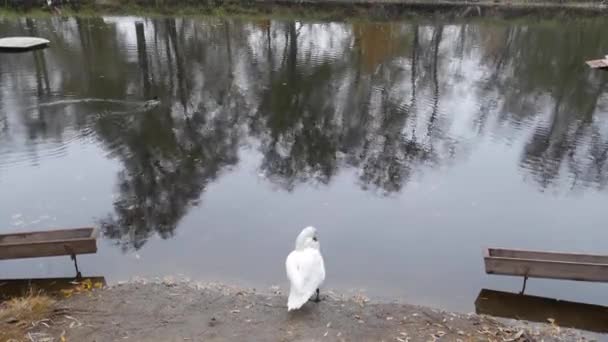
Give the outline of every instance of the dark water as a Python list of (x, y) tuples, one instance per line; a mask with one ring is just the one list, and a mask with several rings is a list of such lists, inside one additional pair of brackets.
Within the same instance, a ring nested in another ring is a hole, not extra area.
[[(601, 19), (482, 21), (467, 22), (333, 23), (108, 17), (87, 19), (0, 20), (0, 35), (35, 35), (50, 39), (53, 46), (43, 51), (0, 56), (0, 224), (2, 232), (94, 225), (104, 231), (98, 254), (79, 258), (86, 275), (103, 275), (111, 282), (142, 276), (185, 275), (198, 280), (219, 280), (257, 287), (285, 284), (283, 262), (302, 226), (317, 225), (328, 270), (327, 287), (342, 290), (365, 290), (368, 295), (468, 311), (481, 288), (518, 291), (520, 279), (484, 275), (482, 259), (483, 246), (608, 253), (608, 87), (608, 73), (589, 70), (582, 62), (608, 54), (608, 21)], [(605, 284), (531, 280), (527, 286), (530, 294), (608, 305)], [(1, 277), (68, 276), (74, 272), (68, 258), (0, 262)], [(159, 105), (144, 103), (158, 95)]]

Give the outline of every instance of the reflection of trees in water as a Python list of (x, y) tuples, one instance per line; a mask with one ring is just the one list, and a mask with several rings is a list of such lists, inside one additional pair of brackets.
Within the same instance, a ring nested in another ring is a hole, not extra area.
[(101, 220), (101, 226), (106, 236), (124, 241), (123, 247), (132, 246), (139, 249), (151, 234), (157, 233), (164, 238), (171, 237), (177, 224), (191, 206), (195, 205), (207, 184), (216, 179), (223, 167), (237, 163), (238, 142), (233, 126), (236, 124), (233, 117), (221, 116), (211, 119), (207, 118), (209, 113), (194, 112), (188, 120), (176, 121), (163, 108), (148, 113), (130, 122), (120, 121), (101, 120), (98, 125), (98, 131), (101, 138), (111, 144), (110, 148), (114, 156), (122, 161), (124, 168), (118, 175), (119, 182), (117, 198), (114, 203), (115, 213)]
[(601, 97), (606, 91), (606, 75), (590, 69), (583, 62), (591, 56), (599, 55), (608, 48), (608, 43), (595, 33), (606, 28), (600, 22), (591, 21), (576, 24), (564, 31), (551, 27), (542, 26), (534, 29), (519, 26), (505, 28), (498, 37), (507, 42), (506, 46), (498, 46), (495, 51), (488, 49), (487, 54), (495, 53), (495, 58), (489, 64), (494, 66), (493, 85), (502, 95), (502, 119), (518, 125), (525, 121), (534, 126), (533, 132), (524, 149), (521, 164), (523, 169), (530, 172), (541, 188), (561, 184), (565, 177), (572, 187), (594, 185), (604, 189), (606, 185), (606, 152), (608, 148), (608, 132), (598, 119), (598, 108)]
[[(326, 96), (333, 74), (344, 68), (344, 64), (338, 62), (334, 64), (324, 61), (316, 68), (300, 71), (299, 66), (311, 63), (310, 59), (298, 60), (298, 36), (296, 25), (293, 21), (285, 26), (284, 56), (276, 70), (270, 69), (269, 86), (260, 93), (261, 102), (255, 118), (252, 122), (252, 132), (260, 137), (263, 156), (261, 168), (270, 179), (282, 185), (287, 189), (292, 189), (297, 182), (313, 179), (322, 183), (327, 183), (336, 171), (336, 156), (335, 125), (331, 120), (333, 105)], [(273, 53), (270, 49), (267, 53), (271, 55)]]
[[(400, 33), (395, 40), (408, 48), (403, 53), (411, 57), (408, 68), (405, 64), (392, 62), (390, 58), (375, 55), (374, 59), (388, 61), (377, 65), (373, 74), (361, 76), (359, 81), (358, 96), (365, 94), (362, 101), (351, 106), (355, 110), (360, 110), (366, 124), (361, 125), (360, 138), (355, 140), (357, 145), (345, 147), (348, 152), (348, 163), (359, 170), (359, 178), (363, 188), (377, 188), (387, 192), (399, 192), (414, 173), (424, 164), (431, 165), (438, 160), (438, 151), (434, 147), (436, 136), (432, 136), (432, 130), (428, 129), (422, 134), (416, 132), (418, 120), (430, 114), (427, 109), (419, 110), (416, 105), (416, 89), (427, 81), (428, 73), (420, 63), (421, 44), (418, 27), (414, 26), (409, 30)], [(435, 76), (434, 93), (437, 100), (430, 113), (432, 120), (427, 120), (430, 128), (437, 110), (438, 86)], [(439, 55), (437, 50), (430, 59), (431, 64), (436, 66)], [(362, 54), (365, 50), (361, 49), (359, 57), (362, 62), (370, 59)], [(376, 51), (395, 51), (392, 49), (377, 49)], [(358, 98), (354, 93), (352, 98)], [(438, 47), (439, 41), (434, 45)], [(401, 43), (405, 40), (406, 44)]]
[[(327, 45), (341, 47), (338, 59), (327, 58), (310, 58), (309, 47), (298, 42), (296, 24), (289, 24), (285, 29), (284, 46), (270, 44), (270, 49), (285, 51), (280, 66), (270, 71), (270, 86), (261, 94), (262, 102), (251, 131), (261, 137), (261, 147), (264, 157), (261, 167), (268, 178), (290, 190), (298, 183), (313, 180), (327, 184), (342, 164), (358, 168), (361, 186), (365, 188), (377, 188), (387, 192), (399, 191), (407, 182), (412, 173), (422, 165), (438, 161), (440, 150), (434, 146), (441, 133), (435, 133), (431, 128), (435, 119), (424, 130), (425, 134), (416, 135), (418, 120), (427, 120), (425, 116), (436, 117), (439, 99), (439, 87), (436, 66), (440, 57), (438, 49), (441, 38), (440, 28), (430, 41), (419, 39), (418, 29), (393, 27), (378, 29), (378, 24), (370, 24), (370, 33), (364, 24), (359, 24), (347, 35), (338, 36)], [(432, 108), (416, 109), (416, 84), (424, 85), (430, 78), (436, 100)], [(435, 46), (430, 61), (435, 66), (431, 75), (420, 65), (418, 56), (426, 46)], [(401, 54), (408, 54), (408, 49), (414, 58), (408, 69), (405, 62), (395, 59)], [(392, 39), (387, 39), (376, 33), (389, 34)], [(412, 87), (404, 86), (403, 82), (411, 83)], [(381, 44), (393, 44), (388, 47)]]
[[(34, 77), (38, 96), (51, 98), (61, 91), (85, 97), (124, 99), (135, 97), (145, 99), (158, 94), (163, 104), (143, 114), (108, 117), (75, 116), (69, 127), (92, 130), (111, 156), (121, 161), (123, 169), (118, 176), (118, 191), (113, 212), (101, 220), (106, 235), (124, 242), (122, 246), (139, 248), (154, 233), (168, 237), (191, 206), (196, 204), (208, 184), (219, 177), (223, 169), (237, 163), (238, 147), (253, 141), (263, 156), (259, 166), (270, 181), (290, 191), (303, 182), (329, 183), (341, 168), (356, 169), (360, 187), (385, 193), (399, 192), (417, 172), (463, 157), (480, 136), (495, 134), (509, 141), (527, 138), (520, 165), (543, 188), (567, 178), (573, 186), (606, 186), (607, 128), (598, 117), (598, 108), (606, 103), (605, 75), (587, 70), (582, 61), (608, 49), (597, 33), (606, 27), (595, 21), (573, 24), (565, 30), (551, 27), (471, 24), (430, 26), (406, 24), (357, 23), (349, 25), (262, 21), (250, 24), (227, 20), (205, 22), (175, 19), (105, 22), (95, 19), (75, 19), (67, 22), (53, 21), (45, 28), (57, 28), (56, 44), (67, 48), (50, 51), (35, 60)], [(60, 138), (65, 116), (45, 111), (57, 121), (54, 137)], [(50, 127), (32, 124), (33, 136), (45, 136)], [(49, 65), (64, 69), (60, 76), (49, 76)], [(0, 82), (25, 82), (8, 79), (0, 72)]]
[[(191, 80), (185, 78), (185, 70), (193, 67), (183, 58), (185, 43), (177, 39), (175, 20), (166, 19), (161, 23), (167, 32), (166, 39), (171, 41), (164, 57), (171, 64), (162, 66), (177, 71), (171, 74), (169, 83), (149, 76), (148, 60), (141, 55), (145, 48), (145, 35), (141, 24), (136, 24), (140, 68), (144, 94), (154, 88), (163, 94), (177, 94), (181, 108), (175, 116), (171, 102), (162, 104), (159, 108), (140, 116), (100, 119), (96, 128), (100, 139), (108, 144), (111, 155), (121, 160), (125, 169), (119, 173), (119, 190), (114, 205), (115, 212), (100, 221), (105, 235), (122, 241), (123, 248), (140, 248), (153, 233), (157, 233), (163, 238), (170, 237), (181, 219), (191, 206), (195, 205), (207, 185), (218, 177), (224, 167), (236, 164), (239, 139), (239, 95), (233, 88), (230, 75), (209, 73), (216, 92), (228, 92), (227, 99), (215, 98), (216, 104), (201, 101), (190, 89)], [(223, 49), (221, 55), (209, 58), (216, 62), (226, 57)], [(209, 56), (219, 52), (203, 51)], [(152, 74), (162, 74), (160, 70), (153, 70)], [(159, 65), (152, 61), (150, 65)]]
[[(7, 115), (6, 111), (3, 107), (4, 103), (4, 97), (5, 95), (3, 91), (0, 91), (0, 142), (8, 137), (8, 131), (9, 127)], [(0, 82), (1, 82), (3, 78), (1, 75), (5, 74), (5, 70), (4, 69), (6, 68), (5, 64), (1, 63), (0, 64)]]

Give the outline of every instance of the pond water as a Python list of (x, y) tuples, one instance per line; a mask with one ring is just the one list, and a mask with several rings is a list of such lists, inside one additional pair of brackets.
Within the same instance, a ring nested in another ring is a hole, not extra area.
[[(78, 258), (85, 275), (104, 275), (110, 283), (138, 276), (184, 275), (202, 281), (217, 280), (261, 288), (285, 284), (284, 261), (302, 227), (317, 226), (328, 272), (326, 287), (343, 291), (363, 291), (371, 296), (470, 312), (481, 288), (518, 291), (522, 279), (484, 275), (482, 248), (486, 246), (607, 253), (608, 229), (608, 73), (588, 69), (584, 61), (608, 54), (608, 21), (601, 19), (533, 19), (444, 22), (431, 20), (386, 23), (176, 18), (99, 17), (89, 18), (0, 19), (0, 35), (36, 35), (51, 40), (49, 49), (19, 54), (0, 54), (0, 233), (60, 227), (95, 226), (102, 230), (98, 254)], [(527, 293), (606, 305), (607, 285), (534, 279), (529, 281)], [(7, 261), (0, 263), (1, 278), (69, 276), (74, 272), (68, 257)]]

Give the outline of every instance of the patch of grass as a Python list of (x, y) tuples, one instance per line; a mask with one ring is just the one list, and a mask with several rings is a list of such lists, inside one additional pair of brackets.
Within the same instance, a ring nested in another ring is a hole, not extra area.
[(55, 300), (45, 295), (31, 291), (25, 296), (8, 300), (0, 304), (0, 341), (23, 341), (28, 328), (32, 327), (33, 323), (49, 317), (53, 310)]

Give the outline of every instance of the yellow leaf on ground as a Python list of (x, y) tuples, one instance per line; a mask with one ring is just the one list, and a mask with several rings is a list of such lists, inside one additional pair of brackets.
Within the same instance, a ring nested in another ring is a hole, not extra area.
[(70, 289), (62, 289), (61, 291), (63, 295), (67, 298), (71, 297), (73, 293), (74, 290)]

